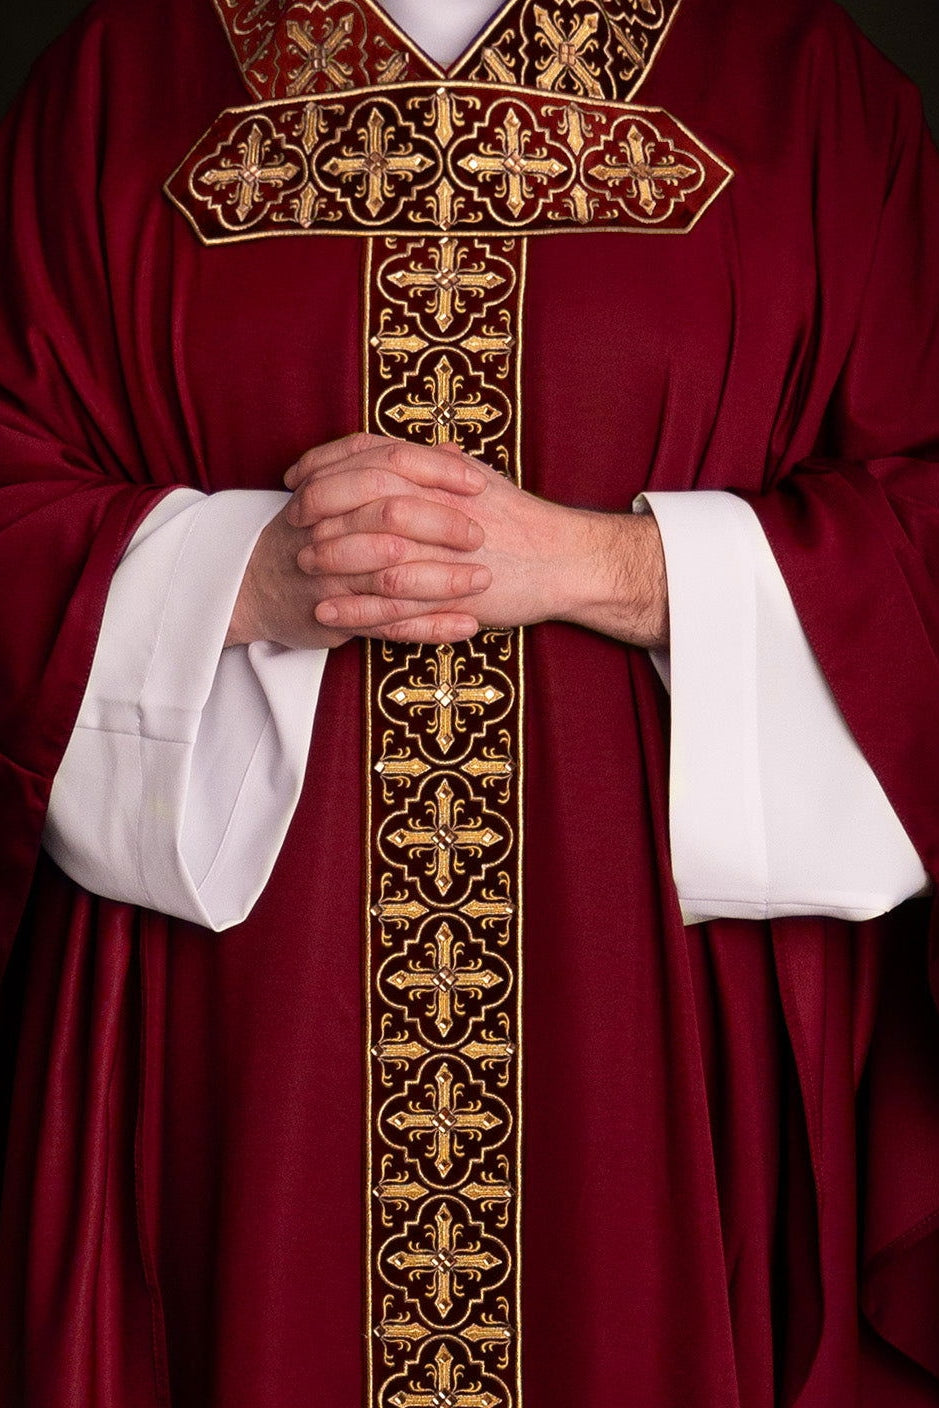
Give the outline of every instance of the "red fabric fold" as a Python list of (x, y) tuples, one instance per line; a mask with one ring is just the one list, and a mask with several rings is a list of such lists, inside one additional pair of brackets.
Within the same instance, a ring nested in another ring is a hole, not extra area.
[[(939, 879), (939, 739), (939, 378), (939, 266), (935, 233), (939, 228), (939, 162), (913, 94), (897, 105), (885, 178), (885, 197), (850, 348), (826, 414), (820, 447), (837, 444), (840, 457), (807, 459), (768, 493), (747, 496), (769, 538), (803, 625), (843, 714), (932, 876)], [(924, 905), (911, 906), (889, 925), (888, 981), (880, 1001), (869, 1064), (864, 1142), (867, 1170), (863, 1252), (865, 1311), (882, 1335), (939, 1376), (939, 1178), (939, 1054), (935, 1009), (922, 1007), (928, 993)], [(823, 1051), (807, 1051), (801, 1065), (811, 1129), (820, 1112)], [(820, 957), (808, 956), (801, 967), (802, 995), (790, 998), (801, 1010), (821, 988)], [(813, 1141), (817, 1161), (824, 1158), (824, 1136), (816, 1132)], [(826, 1194), (825, 1170), (817, 1170), (820, 1198)], [(805, 1027), (819, 1029), (810, 1014)]]
[[(939, 1052), (927, 978), (926, 903), (858, 928), (811, 918), (684, 930), (675, 905), (666, 834), (667, 705), (643, 653), (552, 624), (530, 632), (527, 851), (526, 1392), (537, 1408), (620, 1408), (628, 1400), (653, 1408), (917, 1408), (939, 1401), (936, 1211), (939, 1207)], [(937, 873), (939, 454), (939, 181), (914, 98), (832, 4), (793, 0), (756, 11), (750, 0), (686, 0), (641, 96), (670, 110), (736, 170), (734, 182), (686, 238), (551, 237), (530, 242), (526, 317), (524, 464), (529, 487), (559, 501), (625, 511), (641, 489), (729, 488), (745, 494), (760, 516), (839, 705), (930, 869)], [(0, 1207), (0, 1403), (11, 1408), (227, 1408), (355, 1404), (360, 1399), (361, 1073), (359, 666), (355, 646), (330, 661), (304, 795), (271, 884), (249, 922), (223, 937), (92, 899), (42, 861), (3, 987), (10, 1134)], [(35, 863), (46, 798), (85, 686), (111, 573), (140, 518), (168, 488), (272, 488), (302, 451), (361, 425), (360, 240), (298, 237), (204, 249), (161, 194), (162, 184), (221, 110), (247, 100), (228, 42), (208, 0), (101, 0), (44, 62), (3, 135), (5, 313), (0, 330), (0, 821), (6, 954)]]

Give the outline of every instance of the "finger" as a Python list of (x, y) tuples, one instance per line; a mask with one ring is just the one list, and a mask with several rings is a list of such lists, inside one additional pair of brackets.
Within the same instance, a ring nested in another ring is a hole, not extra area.
[[(308, 576), (350, 578), (392, 567), (401, 563), (414, 563), (431, 559), (427, 547), (393, 535), (359, 534), (335, 539), (324, 544), (304, 547), (298, 554), (297, 564)], [(465, 556), (454, 554), (445, 549), (436, 549), (431, 558), (438, 563), (465, 563)]]
[[(488, 568), (472, 563), (447, 563), (436, 561), (416, 561), (396, 564), (374, 572), (343, 578), (341, 596), (372, 597), (397, 601), (412, 611), (414, 602), (442, 604), (483, 593), (492, 583), (492, 575)], [(340, 592), (328, 592), (323, 599), (335, 599)]]
[(348, 537), (369, 534), (458, 551), (477, 551), (485, 542), (485, 533), (480, 524), (457, 508), (432, 500), (402, 495), (375, 501), (349, 514), (321, 519), (311, 530), (311, 546), (315, 549)]
[(409, 644), (449, 644), (469, 639), (479, 631), (479, 623), (474, 617), (458, 613), (441, 612), (411, 618), (372, 630), (359, 632), (362, 636)]
[(318, 464), (315, 451), (300, 461), (300, 468), (310, 465), (307, 477), (321, 478), (349, 469), (374, 468), (386, 470), (417, 486), (460, 494), (473, 494), (481, 492), (489, 481), (489, 473), (456, 448), (456, 453), (444, 446), (430, 446), (382, 437), (369, 437), (369, 442), (357, 452), (340, 459), (333, 456)]
[(284, 484), (292, 490), (308, 476), (322, 471), (382, 445), (388, 438), (364, 432), (357, 432), (308, 450), (284, 475)]
[[(414, 498), (416, 486), (387, 468), (372, 463), (365, 466), (351, 461), (342, 471), (321, 477), (310, 477), (296, 490), (286, 510), (286, 518), (294, 527), (314, 527), (321, 519), (337, 517), (388, 498)], [(420, 491), (424, 496), (442, 493), (439, 489), (428, 487)]]
[[(441, 614), (441, 603), (436, 600), (406, 600), (378, 595), (356, 595), (331, 596), (321, 601), (315, 609), (315, 615), (320, 624), (339, 630), (347, 630), (356, 635), (386, 628), (402, 621)], [(444, 610), (466, 620), (470, 619), (470, 613), (454, 607), (452, 603), (447, 603)]]
[(374, 466), (367, 468), (346, 468), (342, 472), (322, 477), (308, 477), (296, 490), (286, 510), (286, 519), (296, 527), (313, 527), (323, 518), (330, 518), (352, 513), (368, 504), (406, 492), (408, 487), (406, 482), (383, 469)]
[(297, 563), (301, 571), (310, 576), (347, 576), (373, 572), (403, 561), (419, 552), (418, 547), (404, 538), (392, 534), (374, 533), (350, 533), (325, 540), (319, 540), (302, 548), (298, 554)]

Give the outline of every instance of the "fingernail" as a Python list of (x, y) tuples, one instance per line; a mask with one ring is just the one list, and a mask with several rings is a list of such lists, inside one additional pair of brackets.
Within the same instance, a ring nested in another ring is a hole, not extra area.
[(485, 589), (490, 584), (490, 574), (487, 568), (479, 568), (472, 573), (471, 580), (471, 589), (475, 591), (480, 591)]
[(323, 624), (331, 624), (338, 620), (339, 614), (338, 609), (331, 603), (321, 603), (317, 608), (316, 613), (317, 619)]
[(464, 480), (468, 487), (478, 490), (483, 490), (486, 486), (487, 480), (484, 472), (472, 465), (464, 465)]
[(285, 509), (285, 515), (287, 522), (293, 526), (299, 526), (299, 507), (296, 499), (292, 497)]

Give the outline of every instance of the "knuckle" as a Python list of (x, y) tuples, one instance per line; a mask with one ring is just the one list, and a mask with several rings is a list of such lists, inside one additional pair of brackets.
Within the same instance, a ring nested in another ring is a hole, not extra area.
[(470, 544), (475, 545), (485, 540), (485, 532), (477, 521), (467, 515), (454, 511), (454, 532), (459, 538), (461, 544)]
[(318, 487), (315, 481), (308, 480), (295, 492), (295, 498), (300, 511), (304, 516), (315, 514), (319, 496), (317, 492)]
[(403, 442), (394, 442), (389, 445), (387, 453), (387, 462), (390, 468), (395, 471), (407, 471), (411, 463), (411, 448)]
[(401, 496), (392, 495), (382, 501), (381, 514), (382, 526), (393, 534), (400, 532), (405, 527), (406, 511), (406, 500)]
[(370, 469), (365, 473), (363, 481), (363, 489), (366, 499), (377, 500), (385, 498), (389, 492), (389, 481), (385, 472), (379, 469)]
[(377, 589), (383, 595), (393, 597), (401, 594), (404, 585), (402, 569), (396, 565), (384, 569), (377, 574)]
[(351, 601), (349, 609), (350, 616), (353, 624), (358, 627), (367, 627), (370, 623), (370, 614), (369, 605), (367, 599), (358, 596)]
[(349, 436), (346, 443), (348, 448), (352, 454), (357, 454), (364, 453), (371, 449), (375, 443), (377, 438), (372, 436), (367, 432), (360, 431), (354, 433)]
[(407, 539), (392, 533), (382, 535), (378, 541), (378, 552), (389, 567), (402, 562), (408, 550)]
[(334, 573), (339, 570), (335, 545), (327, 542), (315, 547), (310, 550), (310, 557), (315, 564), (317, 572), (324, 573)]
[(288, 520), (293, 526), (302, 528), (308, 526), (313, 512), (310, 505), (310, 495), (304, 486), (295, 491), (292, 501), (288, 505)]
[(413, 614), (414, 608), (414, 604), (406, 600), (392, 600), (388, 603), (391, 616), (394, 622), (400, 622), (407, 619)]

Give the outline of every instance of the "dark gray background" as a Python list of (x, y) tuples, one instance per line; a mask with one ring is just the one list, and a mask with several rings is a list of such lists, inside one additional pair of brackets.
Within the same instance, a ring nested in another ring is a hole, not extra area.
[[(843, 0), (844, 5), (877, 44), (914, 78), (923, 91), (928, 115), (934, 132), (939, 139), (939, 0)], [(3, 12), (0, 18), (0, 114), (4, 111), (21, 84), (35, 56), (84, 8), (86, 0), (0, 0)], [(754, 4), (773, 4), (776, 0), (753, 0)]]

